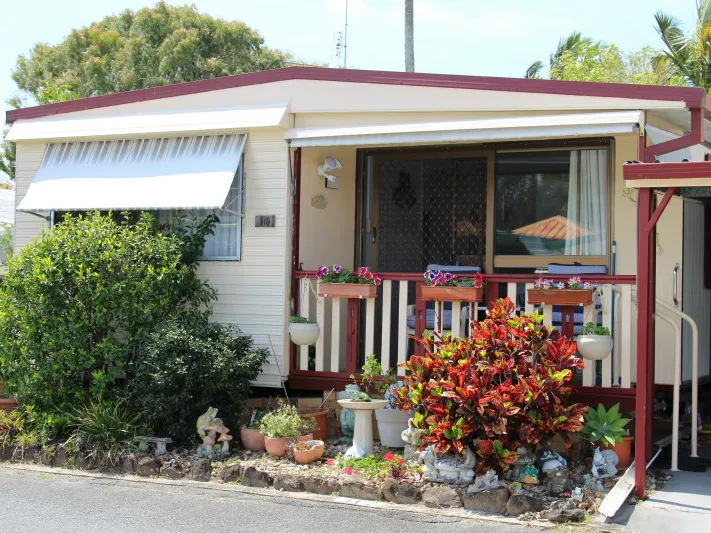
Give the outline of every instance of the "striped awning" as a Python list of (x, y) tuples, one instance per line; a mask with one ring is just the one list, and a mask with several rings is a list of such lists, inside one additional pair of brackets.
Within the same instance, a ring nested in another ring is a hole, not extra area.
[(18, 207), (18, 211), (144, 210), (185, 209), (219, 209), (223, 207), (238, 168), (246, 140), (246, 134), (190, 136), (56, 143), (48, 144), (39, 169)]

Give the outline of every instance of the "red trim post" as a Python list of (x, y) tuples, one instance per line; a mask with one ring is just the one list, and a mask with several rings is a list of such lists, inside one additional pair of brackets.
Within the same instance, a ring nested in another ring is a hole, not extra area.
[[(295, 313), (298, 300), (298, 286), (296, 273), (299, 268), (300, 225), (300, 207), (301, 185), (301, 147), (294, 149), (293, 164), (293, 192), (294, 196), (292, 202), (292, 250), (291, 273), (291, 313)], [(296, 364), (296, 346), (290, 342), (289, 365), (288, 372), (290, 373), (295, 368), (299, 368)], [(291, 158), (291, 153), (287, 155)]]
[(654, 194), (652, 189), (644, 188), (638, 192), (638, 233), (637, 275), (638, 307), (637, 332), (636, 408), (635, 461), (635, 489), (637, 497), (645, 498), (646, 464), (651, 452), (651, 445), (653, 418), (654, 366), (654, 343), (655, 269), (654, 242), (655, 232), (653, 226), (650, 231), (647, 226), (653, 215)]
[(347, 304), (346, 339), (346, 370), (349, 374), (353, 374), (357, 373), (358, 359), (358, 341), (360, 306), (360, 299), (348, 298)]

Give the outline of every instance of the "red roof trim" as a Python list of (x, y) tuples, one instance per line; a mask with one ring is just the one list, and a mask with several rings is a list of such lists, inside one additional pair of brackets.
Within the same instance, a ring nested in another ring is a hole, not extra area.
[(694, 179), (707, 178), (711, 177), (711, 161), (705, 162), (675, 162), (653, 163), (631, 163), (623, 165), (623, 176), (624, 180), (649, 180), (668, 179), (672, 180), (677, 179)]
[(413, 73), (307, 67), (287, 67), (288, 68), (270, 70), (125, 92), (39, 106), (7, 111), (6, 122), (11, 123), (19, 119), (26, 119), (151, 100), (259, 84), (298, 79), (307, 80), (435, 87), (580, 96), (613, 97), (631, 99), (685, 101), (688, 107), (699, 107), (705, 105), (705, 95), (703, 89), (690, 87), (674, 87), (548, 80)]

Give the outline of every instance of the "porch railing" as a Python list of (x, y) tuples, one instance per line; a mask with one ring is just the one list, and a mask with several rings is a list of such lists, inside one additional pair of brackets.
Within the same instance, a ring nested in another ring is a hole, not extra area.
[[(402, 365), (412, 353), (417, 353), (421, 348), (411, 340), (425, 329), (449, 332), (456, 336), (466, 336), (471, 318), (483, 318), (487, 303), (463, 305), (458, 302), (445, 302), (436, 309), (447, 309), (442, 313), (429, 308), (421, 296), (423, 277), (417, 273), (378, 273), (384, 281), (376, 298), (363, 300), (319, 297), (317, 293), (317, 280), (314, 272), (297, 271), (294, 314), (315, 319), (321, 325), (321, 333), (315, 346), (295, 346), (292, 351), (290, 378), (301, 385), (348, 381), (350, 375), (358, 372), (367, 354), (376, 354), (385, 368), (397, 367), (397, 375), (405, 375)], [(573, 335), (575, 327), (587, 322), (600, 322), (613, 332), (614, 348), (612, 356), (598, 363), (587, 361), (579, 384), (585, 387), (593, 386), (630, 388), (632, 379), (633, 341), (633, 322), (634, 316), (632, 292), (636, 277), (597, 275), (583, 277), (596, 286), (599, 297), (594, 304), (584, 308), (581, 322), (573, 307), (554, 308), (549, 305), (542, 306), (545, 324), (559, 326), (566, 335)], [(527, 289), (532, 288), (537, 275), (500, 274), (485, 274), (486, 302), (492, 302), (499, 297), (508, 296), (516, 303), (518, 311), (533, 312), (535, 308), (527, 299)], [(569, 276), (545, 276), (554, 279), (566, 280)]]

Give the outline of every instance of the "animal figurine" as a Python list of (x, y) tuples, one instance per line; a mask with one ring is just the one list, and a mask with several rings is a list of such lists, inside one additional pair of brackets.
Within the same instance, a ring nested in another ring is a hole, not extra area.
[(592, 476), (597, 479), (603, 479), (615, 476), (617, 473), (617, 464), (619, 461), (617, 454), (612, 450), (605, 450), (601, 452), (599, 447), (595, 449), (591, 471)]

